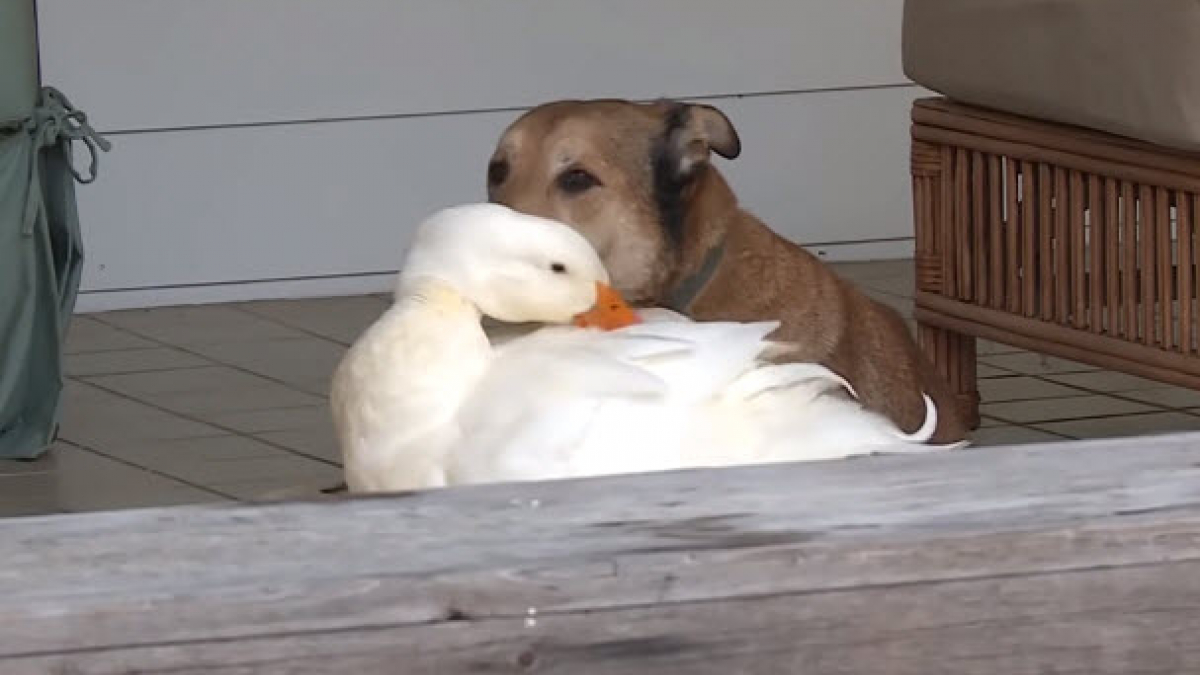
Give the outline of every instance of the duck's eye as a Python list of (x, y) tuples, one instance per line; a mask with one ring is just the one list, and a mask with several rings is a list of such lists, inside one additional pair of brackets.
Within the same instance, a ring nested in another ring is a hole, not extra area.
[(580, 194), (600, 184), (599, 180), (592, 173), (580, 168), (574, 168), (566, 171), (559, 175), (557, 180), (559, 188), (565, 193), (573, 195)]
[(565, 274), (567, 270), (566, 266), (564, 264), (555, 262), (550, 265), (550, 269), (553, 273), (560, 274)]
[(500, 185), (507, 179), (509, 172), (509, 165), (507, 161), (503, 160), (494, 160), (488, 164), (488, 181), (489, 185), (496, 186)]

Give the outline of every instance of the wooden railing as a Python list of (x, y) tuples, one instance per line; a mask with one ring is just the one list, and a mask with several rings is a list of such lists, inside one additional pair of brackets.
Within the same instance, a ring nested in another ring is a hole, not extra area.
[(964, 675), (1071, 673), (1098, 675), (1200, 674), (1200, 435), (956, 451), (942, 454), (637, 475), (566, 482), (511, 484), (375, 498), (287, 504), (188, 507), (0, 520), (0, 674), (67, 673), (356, 673), (728, 673)]

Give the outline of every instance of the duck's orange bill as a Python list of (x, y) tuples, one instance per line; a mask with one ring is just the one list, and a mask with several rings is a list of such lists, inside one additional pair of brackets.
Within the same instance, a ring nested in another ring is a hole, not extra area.
[(597, 296), (596, 303), (591, 310), (575, 317), (574, 324), (580, 327), (592, 327), (604, 330), (614, 330), (642, 322), (634, 310), (628, 306), (618, 291), (601, 282), (596, 282)]

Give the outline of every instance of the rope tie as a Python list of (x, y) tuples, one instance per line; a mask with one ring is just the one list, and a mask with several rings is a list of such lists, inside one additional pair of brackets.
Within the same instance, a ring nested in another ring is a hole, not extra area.
[[(62, 140), (67, 140), (66, 162), (69, 170), (76, 181), (82, 184), (89, 184), (96, 179), (98, 168), (98, 151), (109, 151), (112, 144), (91, 127), (84, 112), (76, 109), (64, 95), (53, 87), (43, 87), (38, 103), (30, 115), (10, 127), (15, 127), (30, 135), (33, 144), (30, 165), (30, 188), (26, 197), (22, 234), (31, 237), (41, 208), (42, 196), (40, 185), (41, 149), (54, 146)], [(74, 165), (72, 147), (73, 142), (82, 142), (87, 147), (90, 159), (87, 175), (80, 172)]]

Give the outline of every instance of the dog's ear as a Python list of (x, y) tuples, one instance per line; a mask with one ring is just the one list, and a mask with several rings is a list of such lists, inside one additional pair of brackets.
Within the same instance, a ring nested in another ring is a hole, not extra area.
[(673, 169), (677, 180), (687, 180), (699, 166), (708, 162), (712, 151), (727, 159), (734, 159), (741, 153), (740, 139), (733, 125), (727, 117), (715, 107), (701, 104), (676, 104), (669, 107), (665, 116), (665, 126), (660, 151), (664, 155), (661, 159)]

